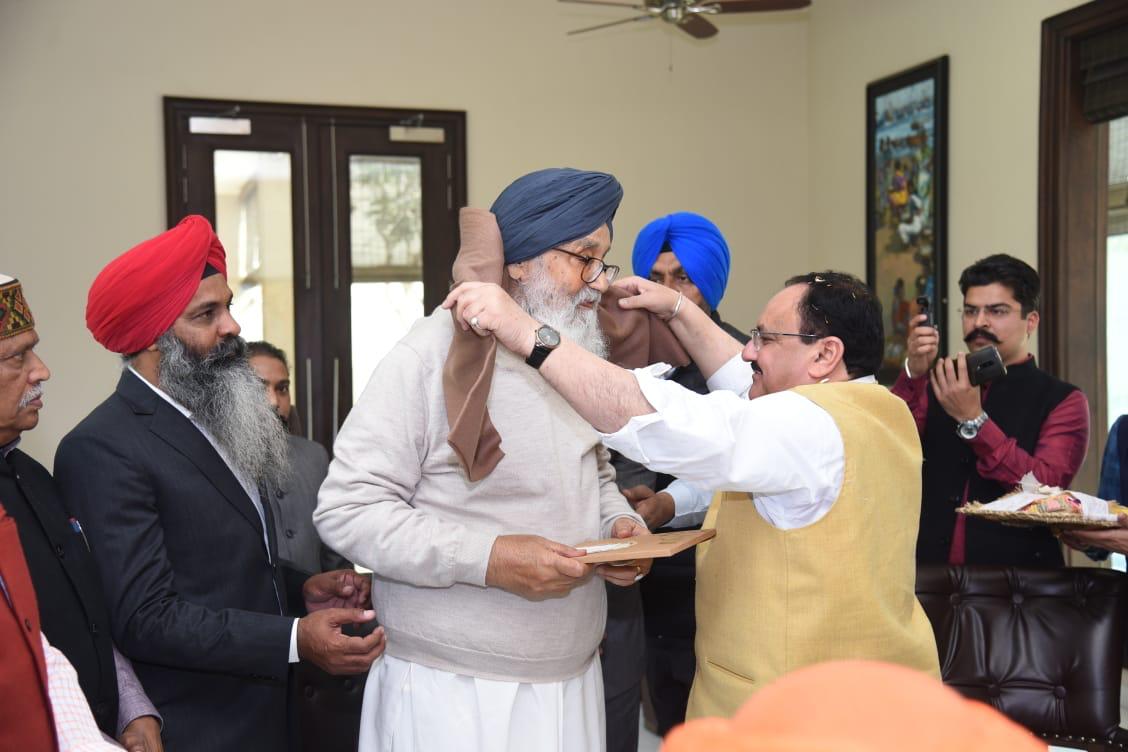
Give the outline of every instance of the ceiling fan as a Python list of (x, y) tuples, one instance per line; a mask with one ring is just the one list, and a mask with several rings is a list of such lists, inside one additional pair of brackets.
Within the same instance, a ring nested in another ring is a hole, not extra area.
[(704, 17), (708, 15), (774, 11), (800, 9), (810, 5), (810, 0), (697, 0), (644, 0), (644, 4), (617, 2), (606, 0), (558, 0), (561, 2), (626, 8), (643, 11), (643, 14), (611, 22), (569, 31), (569, 36), (623, 24), (659, 18), (678, 27), (695, 38), (702, 39), (714, 36), (718, 31), (717, 27)]

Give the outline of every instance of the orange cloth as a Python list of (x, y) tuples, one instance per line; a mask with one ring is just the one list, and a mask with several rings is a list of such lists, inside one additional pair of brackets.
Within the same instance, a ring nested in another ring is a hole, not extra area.
[[(456, 320), (452, 340), (443, 372), (443, 386), (449, 427), (448, 442), (458, 457), (470, 480), (475, 482), (487, 476), (504, 456), (501, 438), (490, 419), (486, 405), (492, 381), (497, 345), (494, 337), (482, 338), (470, 331), (463, 331)], [(624, 310), (616, 302), (625, 294), (612, 287), (599, 306), (599, 320), (611, 348), (610, 361), (624, 368), (642, 367), (660, 361), (676, 366), (688, 365), (689, 357), (665, 322), (643, 310)], [(469, 281), (503, 284), (504, 255), (502, 240), (495, 216), (487, 210), (464, 208), (460, 210), (461, 247), (452, 271), (454, 285)]]
[(910, 749), (916, 752), (999, 752), (1044, 752), (1047, 745), (988, 705), (968, 700), (935, 679), (902, 666), (869, 661), (836, 661), (811, 666), (783, 676), (752, 696), (731, 720), (704, 717), (676, 728), (666, 737), (661, 752), (902, 752)]
[(175, 321), (184, 310), (196, 292), (208, 264), (226, 276), (225, 251), (207, 219), (198, 215), (189, 215), (171, 229), (139, 244), (114, 259), (98, 274), (89, 291), (86, 312), (87, 326), (97, 341), (110, 351), (123, 354), (136, 353), (152, 345)]

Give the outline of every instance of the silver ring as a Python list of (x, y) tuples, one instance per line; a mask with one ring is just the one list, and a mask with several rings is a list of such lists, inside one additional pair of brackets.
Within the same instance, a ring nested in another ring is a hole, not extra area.
[(474, 328), (478, 328), (479, 326), (479, 320), (477, 316), (473, 316), (475, 317), (472, 317), (469, 323)]

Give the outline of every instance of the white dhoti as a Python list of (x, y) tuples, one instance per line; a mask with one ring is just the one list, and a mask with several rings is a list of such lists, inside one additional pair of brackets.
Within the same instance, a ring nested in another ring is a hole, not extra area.
[(358, 752), (602, 752), (605, 748), (604, 702), (600, 662), (596, 656), (581, 675), (561, 682), (523, 683), (488, 680), (445, 672), (385, 655), (371, 667), (364, 695)]

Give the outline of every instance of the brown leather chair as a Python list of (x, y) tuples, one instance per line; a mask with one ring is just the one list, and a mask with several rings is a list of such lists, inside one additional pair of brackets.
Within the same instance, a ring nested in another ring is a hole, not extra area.
[(922, 566), (918, 568), (916, 591), (936, 634), (943, 681), (967, 697), (983, 701), (1054, 744), (1090, 750), (1128, 750), (1128, 731), (1120, 727), (1121, 655), (1125, 641), (1128, 582), (1122, 573), (1105, 569), (1081, 568), (1041, 569), (987, 567)]

